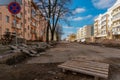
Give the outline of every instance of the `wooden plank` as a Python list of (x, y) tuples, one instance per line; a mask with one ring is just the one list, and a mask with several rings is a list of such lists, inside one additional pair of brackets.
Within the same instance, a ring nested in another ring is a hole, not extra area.
[(99, 67), (100, 64), (96, 66), (95, 64), (91, 64), (87, 63), (83, 62), (85, 63), (81, 62), (72, 61), (68, 62), (61, 65), (70, 65), (74, 66), (74, 65), (78, 67), (80, 66), (81, 67), (91, 68), (92, 70), (92, 68), (98, 70), (104, 71), (108, 71), (108, 67), (110, 66), (103, 68), (105, 67)]
[(104, 74), (98, 73), (97, 73), (89, 71), (82, 69), (72, 68), (67, 66), (63, 67), (64, 66), (57, 66), (64, 69), (73, 71), (86, 74), (90, 75), (97, 76), (107, 79), (108, 77), (109, 76)]
[[(97, 70), (91, 69), (91, 68), (79, 67), (75, 66), (77, 67), (73, 66), (67, 66), (68, 67), (74, 69), (80, 69), (93, 72), (101, 74), (108, 75), (108, 72)], [(62, 68), (63, 67), (63, 68), (66, 67), (66, 66), (58, 66)]]
[(105, 69), (109, 67), (109, 64), (103, 64), (98, 62), (86, 61), (71, 61), (67, 63), (71, 64), (69, 63), (75, 63), (80, 65), (81, 64), (85, 64), (88, 65), (86, 64), (93, 66), (102, 67), (100, 68), (105, 68)]
[(95, 76), (100, 76), (98, 77), (106, 78), (107, 80), (108, 76), (109, 68), (109, 64), (97, 62), (88, 61), (87, 59), (87, 61), (83, 60), (70, 60), (72, 61), (68, 61), (64, 63), (63, 64), (58, 66), (59, 67), (65, 69), (74, 71), (83, 73)]
[(79, 69), (83, 68), (90, 71), (98, 72), (102, 74), (108, 74), (108, 71), (97, 70), (93, 68), (85, 67), (81, 67), (75, 66), (77, 67), (73, 66), (68, 66), (70, 67)]
[[(94, 71), (98, 72), (102, 74), (108, 74), (108, 71), (104, 71), (99, 69), (100, 70), (92, 68), (88, 66), (89, 67), (79, 66), (80, 67), (76, 66), (70, 66), (69, 64), (69, 67), (78, 68), (78, 69), (81, 68), (79, 69), (83, 68), (87, 70)], [(63, 66), (63, 65), (62, 64), (62, 66)]]
[(74, 61), (70, 61), (65, 63), (67, 66), (67, 64), (71, 64), (84, 65), (89, 65), (95, 67), (93, 66), (97, 67), (96, 66), (100, 68), (105, 68), (105, 69), (109, 67), (109, 65), (104, 66), (106, 65), (104, 63), (103, 67), (101, 64), (96, 63), (92, 63), (88, 62), (90, 63), (86, 62), (82, 62)]
[(71, 60), (74, 61), (80, 62), (78, 61), (82, 62), (89, 63), (96, 65), (98, 65), (104, 67), (108, 67), (109, 65), (110, 64), (98, 62), (94, 61), (86, 60), (82, 60), (78, 59), (80, 60)]

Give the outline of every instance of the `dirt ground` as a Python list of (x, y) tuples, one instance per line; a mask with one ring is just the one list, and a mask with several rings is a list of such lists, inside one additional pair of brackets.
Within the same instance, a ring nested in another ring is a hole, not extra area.
[[(119, 59), (120, 61), (120, 49), (113, 48), (103, 47), (99, 46), (87, 45), (76, 43), (61, 43), (56, 46), (56, 47), (46, 51), (47, 52), (43, 52), (43, 55), (42, 55), (38, 57), (34, 57), (27, 61), (27, 64), (38, 63), (53, 63), (64, 62), (68, 60), (70, 60), (77, 57), (81, 56), (85, 56), (96, 59), (101, 61), (102, 59), (102, 61), (108, 59), (109, 59), (110, 62), (110, 58), (111, 59), (115, 59), (116, 60), (117, 58), (118, 62), (117, 64), (120, 64)], [(114, 60), (111, 60), (112, 61)]]
[[(0, 64), (0, 80), (93, 80), (94, 77), (83, 74), (75, 74), (72, 72), (63, 73), (57, 66), (62, 63), (68, 60), (70, 60), (77, 57), (79, 58), (81, 56), (86, 56), (90, 58), (108, 63), (112, 65), (112, 66), (111, 70), (110, 75), (112, 75), (109, 80), (120, 80), (120, 66), (119, 68), (120, 62), (120, 49), (109, 48), (105, 47), (95, 46), (90, 45), (86, 45), (75, 43), (69, 43), (63, 42), (59, 44), (54, 48), (50, 49), (43, 53), (41, 56), (37, 57), (33, 57), (29, 59), (23, 63), (18, 64), (10, 66), (2, 64)], [(102, 79), (100, 80), (105, 80), (103, 79)]]
[(85, 79), (89, 80), (93, 80), (93, 77), (81, 74), (75, 75), (76, 74), (72, 74), (72, 72), (64, 73), (62, 73), (60, 69), (57, 68), (58, 63), (53, 63), (55, 64), (26, 64), (28, 65), (24, 64), (18, 65), (16, 67), (12, 66), (8, 66), (10, 67), (4, 65), (3, 64), (1, 68), (0, 66), (0, 80), (87, 80)]

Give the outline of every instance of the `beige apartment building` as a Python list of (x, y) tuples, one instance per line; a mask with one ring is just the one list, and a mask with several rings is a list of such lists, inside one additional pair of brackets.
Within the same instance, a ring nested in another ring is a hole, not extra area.
[(102, 14), (99, 15), (94, 21), (94, 35), (95, 39), (102, 39), (100, 38), (105, 39), (120, 39), (120, 0), (117, 0), (115, 4), (110, 8), (108, 9), (106, 13)]
[(106, 14), (101, 14), (95, 19), (94, 28), (94, 36), (96, 39), (103, 38), (107, 38), (108, 36), (108, 30), (109, 26), (108, 21), (110, 22), (109, 17), (108, 19), (109, 13), (104, 13)]
[(81, 29), (83, 28), (79, 28), (76, 34), (76, 39), (79, 43), (80, 41), (80, 37), (82, 36)]
[(111, 21), (112, 19), (112, 26), (111, 24), (112, 28), (112, 38), (115, 39), (120, 39), (120, 0), (117, 0), (115, 4), (109, 9), (111, 12), (111, 17), (112, 15)]
[(47, 23), (47, 22), (45, 18), (42, 14), (39, 9), (36, 5), (32, 0), (22, 0), (21, 11), (20, 13), (16, 15), (16, 18), (15, 15), (13, 15), (8, 11), (7, 6), (0, 6), (0, 39), (2, 38), (6, 31), (7, 32), (16, 33), (17, 31), (17, 36), (21, 38), (23, 38), (27, 40), (38, 40), (45, 41), (45, 34)]
[(77, 40), (79, 43), (79, 41), (83, 42), (89, 40), (91, 38), (92, 34), (92, 26), (90, 25), (86, 25), (81, 28), (79, 28), (79, 31), (78, 29), (76, 36), (77, 36)]

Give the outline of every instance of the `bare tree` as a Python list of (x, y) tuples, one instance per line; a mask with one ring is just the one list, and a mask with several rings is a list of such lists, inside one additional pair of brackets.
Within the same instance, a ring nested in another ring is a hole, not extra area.
[(41, 11), (41, 13), (42, 11), (44, 15), (48, 21), (48, 24), (46, 32), (46, 39), (48, 43), (49, 37), (49, 30), (50, 28), (51, 36), (51, 40), (53, 41), (54, 40), (54, 36), (57, 25), (59, 21), (65, 18), (66, 15), (67, 17), (70, 11), (70, 9), (68, 7), (69, 3), (70, 5), (71, 0), (39, 0), (39, 2), (37, 4), (39, 7)]
[(60, 41), (62, 36), (64, 33), (63, 34), (63, 29), (61, 25), (57, 24), (55, 32), (56, 32), (56, 37), (57, 41)]

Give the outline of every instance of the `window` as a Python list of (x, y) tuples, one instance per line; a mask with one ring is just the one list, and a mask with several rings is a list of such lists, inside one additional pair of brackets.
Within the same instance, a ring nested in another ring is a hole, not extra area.
[(28, 5), (30, 5), (30, 1), (28, 1)]
[(25, 20), (25, 25), (26, 23), (26, 18)]
[(28, 29), (29, 31), (29, 27), (28, 25)]
[(26, 28), (24, 28), (25, 33), (26, 32)]
[(6, 28), (6, 32), (9, 32), (9, 30), (10, 29)]
[(30, 9), (28, 9), (28, 13), (30, 13)]
[(13, 23), (14, 28), (16, 24), (16, 20), (14, 18)]
[(2, 13), (0, 13), (0, 20), (2, 20)]
[(9, 16), (6, 16), (6, 22), (10, 23), (9, 22)]
[(21, 26), (22, 28), (22, 23), (20, 24)]
[(30, 37), (30, 34), (28, 32), (28, 37)]
[(27, 10), (25, 10), (25, 14), (27, 14)]
[(28, 21), (31, 22), (31, 18), (28, 18)]

